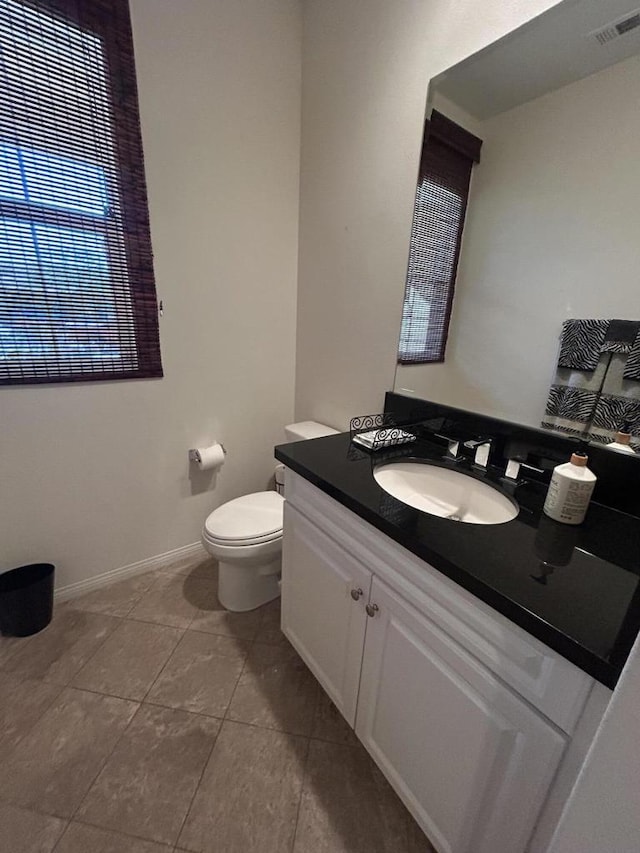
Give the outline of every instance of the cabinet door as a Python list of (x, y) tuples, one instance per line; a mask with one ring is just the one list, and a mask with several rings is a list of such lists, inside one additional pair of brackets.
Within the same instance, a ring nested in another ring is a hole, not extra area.
[(367, 617), (365, 611), (371, 584), (372, 574), (289, 504), (285, 502), (282, 578), (282, 630), (319, 681), (350, 725), (354, 726)]
[(440, 853), (520, 853), (524, 851), (565, 745), (565, 737), (513, 693), (447, 635), (377, 579), (372, 581), (371, 604), (379, 608), (368, 621), (357, 716), (356, 733)]

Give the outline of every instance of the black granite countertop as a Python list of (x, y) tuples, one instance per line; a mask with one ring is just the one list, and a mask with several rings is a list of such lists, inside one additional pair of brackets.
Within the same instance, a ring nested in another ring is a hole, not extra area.
[(640, 627), (640, 519), (592, 502), (584, 523), (577, 528), (556, 523), (541, 513), (547, 487), (534, 481), (513, 487), (500, 480), (499, 471), (477, 472), (466, 459), (456, 462), (443, 459), (443, 448), (424, 440), (408, 445), (400, 455), (464, 471), (512, 495), (521, 509), (516, 519), (500, 525), (465, 524), (419, 512), (389, 496), (374, 480), (373, 467), (399, 457), (398, 449), (367, 454), (351, 445), (349, 433), (278, 446), (274, 453), (281, 462), (417, 556), (421, 558), (610, 688), (614, 687)]

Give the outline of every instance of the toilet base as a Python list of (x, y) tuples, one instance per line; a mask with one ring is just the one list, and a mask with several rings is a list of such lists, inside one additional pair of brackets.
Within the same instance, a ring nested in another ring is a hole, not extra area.
[(238, 563), (219, 561), (218, 590), (218, 598), (221, 604), (228, 610), (234, 612), (244, 612), (253, 610), (279, 597), (281, 592), (279, 584), (281, 565), (281, 555), (275, 559), (260, 566), (244, 566)]

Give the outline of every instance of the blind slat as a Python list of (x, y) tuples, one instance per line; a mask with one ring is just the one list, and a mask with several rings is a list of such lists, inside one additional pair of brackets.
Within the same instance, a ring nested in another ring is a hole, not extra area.
[(0, 0), (0, 385), (162, 376), (155, 287), (128, 0)]

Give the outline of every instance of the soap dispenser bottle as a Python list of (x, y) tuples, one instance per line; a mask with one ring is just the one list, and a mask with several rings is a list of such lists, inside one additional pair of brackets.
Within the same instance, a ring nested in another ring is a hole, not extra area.
[(584, 520), (597, 478), (587, 466), (588, 457), (582, 453), (573, 453), (569, 462), (556, 466), (554, 469), (544, 505), (544, 512), (553, 519), (562, 523), (575, 525), (579, 524)]
[(605, 446), (609, 449), (628, 454), (636, 455), (634, 450), (630, 445), (631, 436), (628, 430), (628, 425), (624, 424), (624, 428), (616, 432), (614, 440), (606, 445)]

